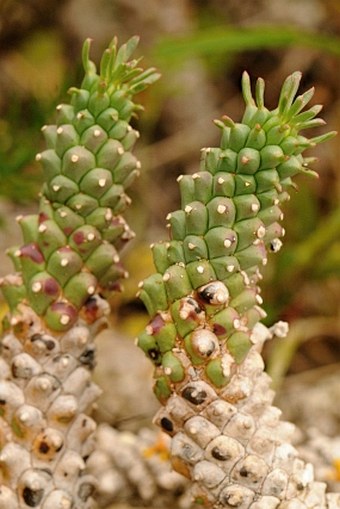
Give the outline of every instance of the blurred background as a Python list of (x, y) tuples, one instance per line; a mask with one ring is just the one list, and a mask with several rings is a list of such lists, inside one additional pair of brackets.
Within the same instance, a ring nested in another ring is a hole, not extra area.
[[(138, 98), (146, 110), (136, 124), (143, 134), (135, 152), (144, 165), (141, 177), (130, 191), (134, 203), (127, 215), (137, 236), (124, 253), (125, 264), (131, 276), (125, 285), (126, 292), (113, 298), (112, 325), (118, 340), (124, 345), (139, 332), (148, 320), (143, 307), (135, 296), (138, 282), (153, 271), (149, 243), (166, 238), (165, 215), (179, 206), (179, 195), (176, 180), (179, 174), (197, 171), (201, 147), (219, 144), (219, 131), (211, 121), (226, 114), (239, 121), (243, 110), (240, 83), (242, 71), (246, 68), (254, 80), (259, 76), (265, 78), (267, 107), (275, 107), (282, 81), (292, 71), (301, 70), (303, 74), (301, 89), (317, 88), (311, 104), (324, 103), (323, 117), (329, 130), (340, 130), (340, 0), (0, 0), (0, 250), (21, 241), (13, 217), (34, 209), (43, 174), (34, 159), (36, 152), (43, 149), (40, 127), (47, 122), (53, 122), (54, 109), (59, 102), (66, 100), (69, 86), (79, 84), (82, 77), (81, 47), (85, 37), (93, 38), (92, 59), (97, 62), (103, 50), (115, 34), (121, 43), (134, 34), (141, 35), (139, 55), (144, 55), (143, 66), (157, 66), (163, 78)], [(273, 341), (266, 350), (267, 366), (288, 416), (298, 421), (302, 419), (301, 405), (316, 406), (321, 420), (326, 411), (332, 415), (323, 425), (333, 434), (340, 429), (340, 408), (333, 403), (340, 399), (340, 320), (339, 313), (340, 291), (340, 158), (339, 137), (312, 151), (320, 160), (313, 166), (320, 176), (319, 180), (300, 176), (298, 183), (299, 188), (286, 207), (284, 223), (287, 233), (283, 250), (270, 258), (263, 283), (264, 306), (268, 314), (267, 324), (281, 319), (291, 322), (289, 339)], [(134, 419), (132, 409), (125, 405), (124, 410), (112, 406), (111, 392), (97, 416), (117, 424)], [(123, 375), (116, 346), (116, 365), (107, 367), (110, 376)], [(9, 260), (1, 253), (0, 270), (2, 275), (12, 270)], [(113, 386), (106, 373), (97, 375), (103, 385)], [(131, 352), (131, 361), (140, 370), (141, 358)], [(149, 417), (151, 412), (148, 402), (138, 412)], [(306, 404), (306, 390), (314, 391)], [(105, 351), (113, 348), (111, 337)], [(329, 401), (324, 395), (332, 387)]]

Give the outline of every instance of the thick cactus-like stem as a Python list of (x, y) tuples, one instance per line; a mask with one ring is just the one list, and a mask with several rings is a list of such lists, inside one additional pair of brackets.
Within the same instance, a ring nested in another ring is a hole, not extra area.
[[(332, 133), (309, 139), (299, 134), (301, 130), (324, 124), (323, 120), (315, 118), (321, 108), (317, 106), (302, 111), (313, 95), (313, 89), (295, 98), (300, 80), (300, 73), (293, 73), (284, 83), (277, 108), (270, 112), (264, 105), (264, 82), (257, 80), (255, 101), (252, 95), (249, 78), (246, 72), (243, 77), (243, 87), (246, 109), (241, 123), (236, 123), (226, 116), (215, 124), (223, 130), (220, 148), (203, 148), (200, 172), (178, 178), (183, 208), (168, 215), (171, 241), (158, 243), (152, 247), (157, 272), (140, 284), (140, 295), (151, 316), (151, 321), (138, 339), (138, 344), (155, 365), (155, 394), (164, 406), (156, 417), (156, 422), (172, 436), (171, 454), (174, 468), (192, 480), (194, 500), (207, 506), (246, 509), (283, 509), (340, 508), (340, 496), (325, 494), (325, 485), (314, 481), (312, 465), (303, 463), (291, 443), (292, 425), (280, 421), (280, 411), (272, 405), (273, 394), (260, 354), (263, 342), (274, 333), (259, 323), (264, 314), (258, 282), (261, 278), (261, 267), (267, 263), (267, 251), (278, 251), (283, 234), (281, 204), (289, 198), (288, 191), (293, 185), (292, 177), (300, 173), (314, 173), (308, 168), (313, 159), (302, 156), (304, 150), (331, 137)], [(287, 326), (280, 324), (273, 329), (275, 333), (282, 336)]]
[[(42, 320), (26, 305), (20, 304), (21, 321), (2, 338), (2, 356), (0, 360), (0, 473), (1, 477), (0, 500), (0, 509), (12, 509), (34, 507), (48, 509), (92, 506), (92, 494), (96, 484), (93, 477), (85, 474), (86, 459), (92, 451), (95, 423), (88, 415), (92, 405), (100, 393), (100, 389), (91, 380), (91, 371), (94, 361), (94, 336), (105, 322), (109, 304), (96, 296), (83, 308), (83, 317), (79, 317), (75, 325), (64, 333), (55, 334), (44, 327)], [(87, 312), (92, 316), (90, 321), (86, 318)]]
[(88, 470), (97, 480), (96, 498), (100, 507), (106, 507), (114, 503), (127, 501), (134, 506), (146, 505), (159, 508), (168, 507), (183, 509), (189, 509), (191, 502), (191, 497), (187, 495), (188, 480), (173, 470), (169, 461), (169, 443), (170, 437), (156, 429), (141, 429), (138, 434), (126, 431), (118, 431), (105, 424), (99, 424), (96, 433), (96, 449), (89, 460), (88, 465)]
[(11, 310), (4, 323), (5, 333), (1, 341), (0, 380), (0, 509), (12, 509), (33, 507), (47, 509), (83, 509), (92, 505), (93, 477), (84, 475), (86, 460), (92, 450), (94, 422), (87, 414), (100, 391), (91, 381), (90, 371), (94, 364), (94, 336), (105, 324), (109, 307), (105, 299), (107, 292), (119, 289), (119, 278), (126, 276), (117, 254), (122, 245), (133, 236), (121, 214), (130, 201), (125, 191), (139, 171), (140, 163), (131, 152), (139, 133), (129, 125), (131, 118), (141, 107), (133, 102), (133, 96), (158, 78), (153, 68), (143, 72), (137, 65), (137, 60), (129, 60), (139, 40), (133, 38), (119, 49), (115, 39), (104, 53), (98, 74), (89, 57), (89, 40), (84, 44), (83, 57), (85, 77), (80, 88), (71, 88), (71, 104), (57, 105), (57, 124), (43, 127), (47, 148), (36, 157), (43, 167), (45, 178), (38, 214), (18, 218), (25, 244), (10, 251), (17, 273), (3, 278), (1, 288)]
[(118, 50), (116, 39), (104, 53), (98, 74), (95, 65), (89, 60), (89, 41), (85, 42), (83, 52), (85, 75), (81, 88), (70, 88), (71, 104), (60, 104), (57, 108), (57, 124), (43, 127), (47, 148), (35, 157), (43, 166), (45, 178), (38, 214), (17, 218), (26, 244), (10, 251), (16, 268), (22, 275), (22, 281), (5, 278), (2, 283), (2, 289), (11, 310), (11, 319), (15, 321), (19, 303), (25, 301), (43, 319), (46, 326), (55, 331), (66, 331), (76, 322), (79, 310), (92, 295), (118, 288), (120, 278), (127, 275), (119, 262), (118, 249), (134, 235), (121, 215), (131, 199), (124, 193), (139, 172), (140, 163), (130, 151), (140, 134), (130, 126), (131, 117), (141, 108), (132, 101), (133, 96), (158, 78), (153, 68), (143, 72), (136, 66), (139, 61), (129, 59), (139, 39), (135, 37)]
[[(106, 424), (99, 424), (96, 431), (96, 449), (87, 464), (87, 469), (97, 480), (96, 500), (101, 508), (110, 506), (115, 503), (126, 502), (135, 506), (145, 506), (159, 508), (170, 508), (188, 509), (193, 506), (189, 480), (172, 469), (169, 457), (171, 438), (163, 432), (147, 428), (140, 430), (138, 434), (114, 429)], [(313, 463), (317, 480), (327, 482), (335, 491), (339, 491), (339, 453), (340, 439), (317, 434), (313, 431), (313, 437), (298, 446), (299, 455), (309, 463)], [(264, 340), (272, 332), (262, 328), (259, 332)]]

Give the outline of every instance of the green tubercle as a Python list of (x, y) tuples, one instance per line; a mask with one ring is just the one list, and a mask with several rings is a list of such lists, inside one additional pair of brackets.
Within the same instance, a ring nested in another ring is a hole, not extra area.
[(180, 382), (184, 379), (185, 375), (185, 371), (183, 366), (180, 361), (173, 353), (169, 351), (164, 354), (162, 358), (162, 364), (164, 371), (169, 377), (172, 382)]
[(159, 74), (152, 68), (145, 71), (139, 66), (139, 59), (130, 59), (138, 43), (138, 38), (134, 37), (119, 48), (115, 38), (104, 52), (98, 70), (90, 58), (90, 39), (84, 43), (82, 56), (85, 75), (80, 88), (70, 88), (71, 104), (59, 104), (56, 109), (56, 124), (42, 127), (46, 148), (35, 157), (43, 167), (45, 179), (38, 214), (19, 219), (25, 244), (11, 253), (16, 269), (22, 272), (23, 288), (16, 283), (12, 288), (8, 278), (2, 286), (13, 314), (21, 302), (30, 305), (45, 321), (48, 327), (57, 331), (67, 330), (75, 322), (82, 307), (96, 293), (114, 290), (118, 280), (126, 274), (120, 263), (117, 250), (134, 235), (120, 215), (131, 202), (125, 191), (139, 173), (141, 164), (131, 152), (139, 134), (130, 124), (132, 116), (137, 114), (142, 108), (134, 101), (134, 96), (159, 78)]
[(167, 377), (166, 376), (162, 376), (158, 378), (157, 379), (154, 386), (154, 392), (156, 396), (161, 403), (165, 404), (167, 400), (170, 396), (172, 391), (171, 390), (170, 383)]
[(294, 73), (284, 81), (277, 108), (270, 110), (264, 106), (264, 80), (258, 79), (253, 97), (249, 76), (245, 72), (241, 81), (246, 106), (242, 121), (238, 123), (226, 116), (215, 122), (222, 134), (220, 146), (204, 148), (201, 153), (200, 172), (178, 177), (182, 208), (167, 215), (170, 241), (157, 243), (152, 248), (156, 273), (144, 282), (140, 295), (151, 316), (150, 328), (158, 316), (162, 316), (168, 327), (172, 324), (171, 341), (161, 350), (154, 334), (148, 337), (142, 332), (139, 343), (143, 350), (156, 357), (155, 392), (163, 404), (171, 392), (179, 392), (188, 379), (206, 379), (217, 391), (228, 383), (230, 373), (242, 363), (252, 345), (252, 329), (265, 314), (261, 307), (262, 300), (258, 286), (262, 268), (267, 262), (268, 252), (278, 252), (282, 243), (280, 238), (284, 235), (282, 205), (289, 197), (289, 192), (294, 184), (292, 179), (298, 174), (313, 173), (309, 168), (315, 159), (304, 156), (304, 151), (334, 136), (333, 132), (313, 138), (302, 136), (299, 131), (322, 125), (324, 120), (316, 118), (322, 107), (316, 106), (302, 112), (314, 93), (312, 89), (295, 98), (301, 78), (301, 73)]
[(243, 361), (247, 354), (252, 344), (249, 337), (249, 334), (242, 332), (235, 332), (228, 338), (227, 343), (227, 347), (230, 353), (235, 360), (238, 365)]
[(224, 375), (223, 368), (223, 359), (219, 358), (212, 360), (207, 364), (206, 369), (206, 375), (212, 384), (217, 387), (222, 387), (228, 383), (229, 377)]

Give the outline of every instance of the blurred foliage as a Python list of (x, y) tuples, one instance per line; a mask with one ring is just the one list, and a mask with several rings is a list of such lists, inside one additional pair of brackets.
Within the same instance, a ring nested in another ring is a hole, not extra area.
[(11, 50), (4, 55), (1, 63), (2, 71), (5, 75), (2, 84), (8, 95), (0, 101), (2, 112), (2, 118), (0, 122), (0, 189), (1, 195), (6, 196), (17, 202), (25, 201), (34, 199), (41, 184), (42, 175), (39, 168), (34, 162), (34, 157), (41, 142), (40, 130), (42, 126), (51, 115), (59, 95), (64, 91), (64, 84), (67, 79), (65, 75), (65, 63), (62, 53), (62, 46), (58, 33), (54, 31), (36, 31), (28, 34), (19, 47)]
[(258, 50), (268, 48), (282, 48), (303, 46), (329, 52), (334, 54), (340, 57), (340, 38), (334, 36), (330, 36), (308, 32), (290, 27), (265, 26), (259, 27), (238, 28), (230, 27), (215, 27), (202, 29), (192, 34), (174, 38), (168, 37), (160, 40), (156, 46), (153, 53), (156, 59), (160, 59), (168, 64), (180, 62), (190, 57), (200, 55), (213, 55), (250, 50)]
[[(95, 37), (94, 58), (114, 34), (123, 40), (136, 33), (141, 36), (141, 54), (145, 55), (146, 65), (157, 65), (163, 74), (161, 82), (140, 97), (147, 110), (136, 124), (143, 134), (138, 149), (144, 171), (140, 180), (131, 191), (134, 205), (128, 215), (138, 237), (126, 252), (126, 264), (131, 277), (126, 283), (126, 292), (114, 297), (112, 321), (130, 334), (137, 334), (147, 319), (143, 307), (135, 296), (138, 282), (153, 271), (148, 243), (166, 237), (164, 216), (179, 205), (176, 177), (197, 167), (201, 146), (218, 143), (218, 131), (212, 124), (212, 119), (226, 113), (239, 119), (243, 107), (240, 95), (240, 74), (245, 67), (254, 77), (261, 75), (267, 82), (267, 103), (272, 108), (277, 99), (276, 95), (285, 76), (299, 67), (304, 73), (303, 89), (316, 85), (315, 101), (325, 104), (324, 116), (332, 129), (339, 129), (340, 113), (339, 71), (340, 67), (340, 10), (335, 0), (301, 0), (297, 1), (273, 0), (177, 0), (164, 4), (154, 0), (135, 2), (131, 0), (29, 0), (25, 2), (6, 0), (0, 6), (0, 195), (17, 203), (35, 200), (42, 176), (39, 166), (34, 162), (35, 153), (43, 147), (40, 126), (53, 119), (53, 110), (60, 100), (64, 100), (68, 87), (80, 80), (80, 48), (84, 37)], [(315, 336), (338, 337), (340, 286), (340, 173), (336, 163), (339, 159), (339, 143), (333, 140), (318, 152), (320, 160), (314, 167), (322, 175), (318, 182), (301, 179), (301, 188), (285, 209), (285, 224), (287, 234), (282, 252), (270, 258), (263, 283), (263, 294), (269, 323), (282, 318), (292, 322), (292, 339), (286, 343), (274, 343), (268, 348), (271, 373), (279, 372), (279, 380), (289, 368), (294, 353), (302, 341), (301, 329), (306, 333), (303, 338), (306, 343)], [(309, 319), (317, 326), (294, 329), (294, 321)], [(340, 343), (338, 339), (338, 348), (335, 360), (340, 360)]]

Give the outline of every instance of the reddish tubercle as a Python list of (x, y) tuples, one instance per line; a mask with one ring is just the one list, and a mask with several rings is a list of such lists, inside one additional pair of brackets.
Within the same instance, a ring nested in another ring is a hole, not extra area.
[(24, 257), (29, 258), (34, 262), (38, 264), (44, 262), (44, 257), (36, 243), (29, 243), (31, 244), (27, 244), (20, 248), (20, 256)]

